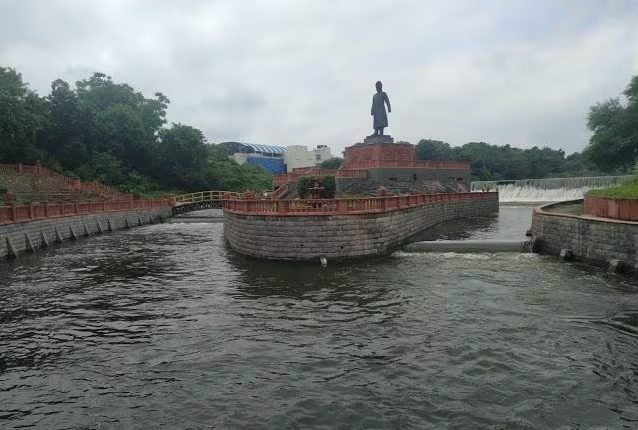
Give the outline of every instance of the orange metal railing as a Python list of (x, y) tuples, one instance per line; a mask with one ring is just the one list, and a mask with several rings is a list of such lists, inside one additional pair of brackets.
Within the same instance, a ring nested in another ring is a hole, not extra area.
[(187, 204), (194, 203), (220, 200), (228, 198), (242, 198), (242, 193), (233, 192), (227, 191), (216, 191), (205, 191), (175, 196), (171, 198), (171, 202), (173, 206), (179, 206)]

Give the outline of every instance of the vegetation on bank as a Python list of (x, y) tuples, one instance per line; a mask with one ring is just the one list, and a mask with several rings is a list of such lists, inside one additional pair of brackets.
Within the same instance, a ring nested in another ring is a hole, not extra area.
[(638, 176), (637, 176), (622, 184), (617, 186), (600, 189), (595, 189), (591, 190), (586, 194), (589, 196), (594, 196), (614, 198), (638, 199)]
[(319, 167), (323, 169), (337, 169), (341, 168), (344, 164), (345, 161), (344, 158), (338, 157), (334, 157), (329, 159), (328, 159), (320, 163)]
[[(587, 126), (593, 133), (589, 144), (584, 153), (588, 158), (596, 160), (600, 167), (620, 169), (625, 172), (634, 169), (634, 174), (638, 166), (638, 75), (635, 75), (623, 93), (625, 97), (624, 101), (618, 98), (611, 98), (590, 108)], [(592, 190), (588, 192), (588, 196), (598, 196), (614, 198), (638, 198), (638, 174), (631, 179), (618, 186)]]
[[(38, 164), (83, 181), (96, 180), (124, 191), (153, 198), (168, 191), (176, 193), (216, 189), (235, 191), (271, 189), (271, 175), (260, 167), (234, 163), (223, 145), (209, 144), (201, 131), (189, 125), (178, 123), (169, 124), (166, 115), (170, 100), (159, 92), (148, 98), (127, 84), (115, 82), (104, 73), (97, 73), (72, 85), (60, 79), (53, 81), (49, 95), (41, 96), (31, 89), (15, 69), (0, 67), (0, 163)], [(584, 152), (567, 155), (560, 149), (534, 147), (529, 149), (492, 145), (485, 142), (471, 142), (456, 148), (439, 140), (424, 139), (418, 142), (416, 150), (418, 160), (460, 160), (470, 162), (472, 180), (492, 180), (582, 176), (626, 173), (638, 160), (638, 76), (635, 76), (624, 94), (628, 100), (611, 99), (591, 107), (587, 125), (594, 134)], [(336, 157), (322, 163), (321, 167), (334, 169), (343, 165), (343, 158)]]
[(72, 85), (58, 78), (52, 84), (50, 93), (43, 97), (31, 90), (15, 69), (0, 67), (0, 163), (40, 164), (45, 167), (84, 181), (96, 180), (124, 191), (150, 197), (169, 192), (186, 192), (215, 189), (238, 191), (249, 189), (266, 190), (271, 188), (271, 175), (259, 167), (247, 165), (241, 166), (228, 158), (228, 154), (222, 146), (208, 143), (200, 130), (185, 124), (167, 124), (166, 112), (170, 102), (166, 96), (158, 92), (152, 97), (146, 97), (127, 84), (114, 82), (109, 76), (97, 73)]
[(567, 156), (562, 149), (555, 150), (546, 147), (540, 148), (520, 149), (509, 145), (501, 146), (491, 145), (484, 142), (471, 142), (455, 148), (443, 141), (424, 139), (417, 144), (417, 158), (421, 160), (456, 160), (469, 162), (471, 167), (472, 180), (493, 180), (562, 177), (591, 176), (626, 174), (631, 171), (638, 161), (638, 74), (632, 78), (624, 93), (625, 101), (615, 98), (591, 106), (586, 125), (592, 133), (589, 143), (582, 153), (575, 153)]
[(335, 177), (331, 175), (327, 175), (320, 178), (306, 175), (302, 175), (298, 179), (297, 187), (298, 197), (304, 199), (311, 197), (313, 187), (319, 187), (320, 189), (317, 197), (329, 199), (335, 198), (336, 192), (336, 181)]

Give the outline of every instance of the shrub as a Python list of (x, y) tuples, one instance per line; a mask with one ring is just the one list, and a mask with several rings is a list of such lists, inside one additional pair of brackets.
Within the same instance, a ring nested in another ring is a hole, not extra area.
[(297, 187), (298, 189), (298, 196), (303, 199), (309, 198), (308, 197), (310, 193), (311, 183), (311, 178), (308, 176), (299, 176)]
[(323, 197), (328, 199), (332, 199), (335, 197), (336, 191), (336, 184), (335, 177), (330, 175), (322, 178), (323, 196)]

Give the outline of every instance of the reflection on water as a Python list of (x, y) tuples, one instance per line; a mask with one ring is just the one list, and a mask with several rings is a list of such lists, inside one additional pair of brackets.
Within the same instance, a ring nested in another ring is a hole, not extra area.
[[(340, 428), (635, 428), (638, 424), (638, 303), (634, 281), (532, 254), (410, 254), (399, 252), (390, 257), (339, 265), (277, 264), (247, 259), (227, 249), (219, 223), (175, 223), (139, 228), (82, 241), (2, 264), (0, 275), (0, 427), (6, 428)], [(503, 207), (496, 218), (439, 229), (432, 237), (521, 238), (531, 221), (531, 206)]]

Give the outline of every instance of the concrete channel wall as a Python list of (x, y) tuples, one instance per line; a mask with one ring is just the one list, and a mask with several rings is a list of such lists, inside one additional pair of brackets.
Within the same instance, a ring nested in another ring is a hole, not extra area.
[(579, 261), (597, 266), (612, 268), (616, 271), (623, 271), (633, 273), (638, 273), (638, 222), (633, 222), (569, 213), (569, 207), (578, 204), (582, 204), (582, 200), (550, 204), (535, 208), (533, 215), (531, 233), (538, 241), (541, 253), (558, 256), (563, 252), (563, 258), (572, 258)]
[(56, 242), (61, 242), (114, 230), (133, 227), (141, 225), (160, 222), (164, 219), (171, 216), (171, 207), (161, 208), (145, 209), (111, 212), (56, 217), (39, 220), (20, 222), (0, 226), (0, 255), (7, 257), (13, 257), (25, 251), (34, 251), (40, 248)]
[(498, 193), (474, 193), (475, 195), (463, 200), (433, 201), (419, 206), (372, 213), (315, 215), (293, 214), (280, 216), (276, 214), (254, 215), (224, 210), (224, 234), (231, 247), (241, 254), (263, 259), (309, 261), (318, 260), (322, 256), (328, 259), (345, 259), (386, 254), (401, 248), (406, 239), (427, 228), (448, 220), (457, 219), (472, 219), (498, 213)]

